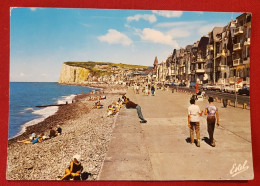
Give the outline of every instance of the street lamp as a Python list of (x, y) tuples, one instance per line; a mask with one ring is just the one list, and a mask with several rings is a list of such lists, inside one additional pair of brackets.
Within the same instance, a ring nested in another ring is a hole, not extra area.
[(235, 101), (234, 105), (236, 108), (237, 104), (237, 98), (236, 85), (236, 74), (234, 77), (234, 87), (235, 97)]

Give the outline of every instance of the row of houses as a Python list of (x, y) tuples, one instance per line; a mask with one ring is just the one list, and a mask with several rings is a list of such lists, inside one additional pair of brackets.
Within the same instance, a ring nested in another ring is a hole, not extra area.
[(107, 64), (97, 63), (94, 68), (98, 70), (100, 72), (106, 72), (106, 74), (100, 75), (99, 73), (99, 75), (92, 73), (89, 74), (87, 79), (86, 82), (90, 83), (94, 83), (101, 82), (111, 84), (123, 84), (127, 82), (129, 83), (140, 82), (147, 82), (149, 77), (151, 77), (151, 73), (149, 73), (153, 70), (151, 67), (143, 68), (143, 67), (138, 68), (120, 67), (116, 65), (112, 66), (111, 66)]
[(192, 82), (218, 84), (234, 84), (235, 81), (239, 81), (243, 84), (249, 84), (250, 80), (250, 48), (251, 26), (251, 13), (243, 13), (234, 20), (231, 20), (225, 27), (214, 27), (212, 31), (206, 36), (204, 36), (194, 43), (183, 48), (178, 49), (174, 49), (172, 54), (170, 54), (166, 60), (159, 63), (157, 57), (154, 59), (153, 80), (161, 83), (180, 82), (185, 82), (188, 84)]

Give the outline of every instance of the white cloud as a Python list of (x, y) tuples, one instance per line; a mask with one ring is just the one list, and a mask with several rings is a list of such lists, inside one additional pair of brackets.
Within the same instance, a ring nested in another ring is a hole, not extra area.
[(200, 11), (195, 11), (195, 13), (200, 14), (204, 14), (204, 12)]
[(31, 7), (33, 8), (30, 8), (31, 11), (36, 11), (37, 8)]
[(48, 77), (48, 74), (42, 73), (44, 74), (41, 74), (42, 77)]
[(201, 25), (206, 23), (206, 21), (184, 21), (182, 22), (172, 22), (160, 23), (155, 26), (158, 27), (175, 27), (179, 26), (192, 27), (190, 26), (194, 27), (196, 26), (199, 27)]
[(181, 11), (159, 11), (156, 10), (152, 11), (152, 12), (160, 16), (167, 17), (167, 18), (176, 17), (182, 17), (180, 16), (184, 13)]
[(127, 28), (131, 28), (132, 27), (128, 24), (123, 25)]
[(127, 21), (140, 21), (138, 20), (143, 19), (150, 22), (151, 23), (153, 23), (157, 21), (157, 19), (155, 15), (143, 14), (144, 15), (139, 14), (135, 14), (137, 15), (127, 17)]
[(92, 26), (89, 24), (81, 23), (82, 26), (83, 24), (83, 26), (88, 28)]
[(31, 75), (30, 74), (26, 74), (22, 72), (20, 72), (19, 77), (23, 78), (26, 77), (31, 77)]
[(173, 39), (171, 35), (167, 34), (165, 34), (157, 30), (149, 28), (146, 28), (141, 31), (139, 29), (138, 34), (142, 40), (154, 43), (164, 44), (165, 45), (170, 45), (170, 46), (178, 48), (179, 47), (177, 42), (174, 40)]
[(173, 29), (172, 29), (166, 33), (170, 35), (174, 38), (182, 38), (189, 37), (191, 34), (188, 30), (180, 28), (175, 28)]
[(107, 34), (102, 36), (99, 36), (98, 39), (103, 42), (108, 42), (110, 44), (120, 44), (124, 46), (128, 46), (132, 44), (133, 43), (131, 39), (124, 34), (123, 34), (118, 31), (114, 29), (109, 29)]
[(207, 35), (209, 34), (207, 33), (212, 31), (214, 27), (222, 27), (226, 25), (225, 23), (214, 23), (210, 24), (202, 26), (198, 29), (198, 33), (201, 35)]
[(25, 75), (22, 71), (20, 74), (20, 77), (24, 77)]

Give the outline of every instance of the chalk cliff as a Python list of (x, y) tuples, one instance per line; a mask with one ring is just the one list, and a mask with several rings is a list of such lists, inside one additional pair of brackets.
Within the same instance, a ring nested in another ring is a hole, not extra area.
[(73, 66), (70, 66), (64, 63), (63, 64), (61, 70), (59, 81), (59, 83), (69, 83), (67, 84), (76, 83), (81, 83), (87, 80), (89, 74), (89, 70), (85, 68)]

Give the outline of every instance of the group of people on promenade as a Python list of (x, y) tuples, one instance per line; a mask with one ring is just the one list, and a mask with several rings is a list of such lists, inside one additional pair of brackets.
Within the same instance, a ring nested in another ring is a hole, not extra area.
[(40, 135), (37, 135), (34, 133), (33, 132), (29, 138), (29, 140), (18, 140), (17, 142), (21, 143), (30, 144), (40, 143), (44, 141), (45, 140), (55, 137), (59, 135), (61, 135), (62, 131), (62, 127), (61, 129), (60, 125), (57, 125), (57, 127), (55, 131), (51, 126), (50, 128), (49, 135), (45, 135), (44, 133), (38, 134)]
[[(191, 105), (188, 108), (188, 126), (190, 130), (190, 134), (191, 144), (195, 143), (194, 142), (194, 129), (196, 133), (197, 142), (197, 146), (200, 147), (200, 116), (202, 116), (203, 112), (204, 111), (201, 111), (198, 105), (195, 105), (195, 99), (191, 99), (190, 102)], [(219, 127), (219, 117), (218, 108), (214, 105), (214, 101), (213, 97), (209, 97), (208, 102), (210, 103), (209, 104), (205, 109), (205, 110), (204, 114), (207, 115), (207, 129), (209, 136), (209, 140), (212, 147), (214, 147), (216, 146), (214, 138), (214, 134), (215, 124), (217, 120), (217, 124)]]
[(140, 93), (140, 89), (143, 93), (143, 94), (147, 96), (151, 94), (153, 96), (155, 95), (156, 85), (154, 84), (148, 84), (144, 85), (146, 84), (141, 85), (140, 83), (135, 83), (133, 86), (134, 92), (135, 94), (139, 94)]

